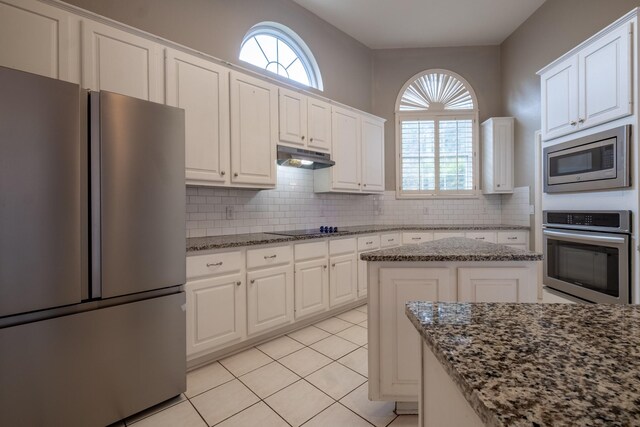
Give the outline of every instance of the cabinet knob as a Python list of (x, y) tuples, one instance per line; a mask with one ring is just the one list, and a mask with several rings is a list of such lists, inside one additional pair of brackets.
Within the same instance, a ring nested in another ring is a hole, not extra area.
[(358, 186), (362, 185), (360, 184), (362, 183), (358, 183)]
[(581, 124), (585, 122), (585, 119), (581, 118), (578, 120), (578, 124), (579, 123)]
[(238, 173), (234, 173), (234, 177), (238, 177)]
[(332, 268), (335, 268), (335, 263), (333, 263), (332, 266)]
[(497, 184), (497, 187), (500, 187), (500, 184)]
[(577, 122), (575, 121), (571, 121), (570, 124), (572, 126), (576, 126), (577, 124)]
[(236, 286), (240, 286), (241, 285), (241, 281), (237, 281), (236, 284)]
[(255, 282), (255, 280), (253, 279), (249, 281), (251, 282), (249, 283), (254, 284)]
[(301, 138), (304, 142), (305, 139), (305, 136), (303, 135), (302, 134)]
[(223, 176), (227, 173), (225, 171), (221, 171), (220, 174), (222, 176)]
[(313, 137), (312, 137), (308, 140), (311, 142), (313, 142)]
[(322, 266), (325, 268), (323, 269), (327, 269), (328, 266), (326, 265)]

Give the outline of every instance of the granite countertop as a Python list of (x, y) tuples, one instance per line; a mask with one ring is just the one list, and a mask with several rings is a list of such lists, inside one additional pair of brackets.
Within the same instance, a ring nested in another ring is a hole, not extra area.
[(479, 231), (488, 230), (523, 230), (528, 231), (529, 227), (524, 226), (495, 224), (491, 225), (479, 225), (475, 224), (467, 225), (371, 225), (344, 227), (340, 227), (340, 233), (333, 235), (291, 236), (285, 236), (268, 233), (258, 233), (230, 235), (187, 238), (187, 243), (186, 248), (188, 252), (257, 245), (330, 237), (338, 238), (337, 237), (361, 234), (375, 233), (389, 231), (417, 230), (430, 231), (438, 231), (475, 230)]
[(461, 237), (455, 237), (441, 239), (416, 245), (409, 245), (364, 253), (360, 256), (362, 260), (375, 262), (386, 261), (538, 261), (544, 259), (542, 254), (525, 250), (512, 248), (499, 244), (488, 243)]
[(407, 315), (430, 348), (484, 423), (491, 426), (640, 426), (640, 306), (568, 304), (458, 303), (409, 302), (406, 309)]

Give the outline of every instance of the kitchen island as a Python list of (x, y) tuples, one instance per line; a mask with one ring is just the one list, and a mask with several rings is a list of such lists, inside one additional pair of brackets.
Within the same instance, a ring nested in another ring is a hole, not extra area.
[(602, 426), (640, 426), (640, 306), (598, 305), (409, 302), (406, 308), (406, 314), (421, 336), (422, 368), (420, 426), (474, 425), (505, 426)]
[(465, 238), (453, 237), (411, 246), (405, 246), (362, 254), (361, 259), (367, 262), (368, 275), (369, 377), (369, 398), (373, 400), (397, 401), (399, 412), (417, 412), (420, 370), (420, 339), (414, 328), (405, 315), (405, 304), (411, 300), (461, 302), (537, 302), (538, 267), (543, 255), (531, 251), (516, 249), (503, 245), (483, 242)]

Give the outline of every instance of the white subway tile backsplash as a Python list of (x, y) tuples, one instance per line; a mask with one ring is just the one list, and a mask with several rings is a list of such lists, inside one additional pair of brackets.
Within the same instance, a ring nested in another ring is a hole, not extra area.
[[(517, 188), (513, 195), (482, 195), (473, 199), (397, 200), (393, 190), (379, 195), (319, 194), (313, 193), (313, 171), (286, 167), (278, 167), (278, 185), (276, 189), (260, 191), (236, 189), (223, 189), (187, 186), (186, 225), (187, 237), (266, 232), (318, 227), (322, 225), (348, 226), (374, 224), (500, 224), (529, 225), (529, 187)], [(233, 207), (233, 219), (227, 219), (227, 206)]]

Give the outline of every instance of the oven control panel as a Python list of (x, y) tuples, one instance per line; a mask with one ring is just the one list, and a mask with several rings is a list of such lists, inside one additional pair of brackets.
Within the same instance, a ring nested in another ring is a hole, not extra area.
[(544, 225), (550, 227), (590, 229), (604, 230), (615, 232), (630, 232), (630, 211), (544, 211)]

